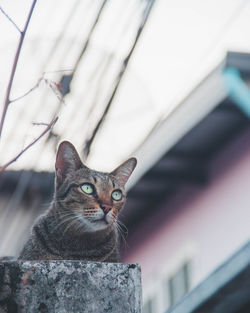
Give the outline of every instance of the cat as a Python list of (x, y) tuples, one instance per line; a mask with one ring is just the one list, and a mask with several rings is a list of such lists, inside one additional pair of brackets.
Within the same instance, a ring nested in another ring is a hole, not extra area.
[(69, 141), (63, 141), (59, 146), (57, 153), (55, 165), (55, 189), (52, 203), (48, 211), (35, 222), (28, 240), (24, 246), (18, 258), (22, 260), (79, 260), (105, 262), (119, 262), (119, 255), (117, 222), (118, 214), (124, 206), (126, 197), (125, 186), (137, 163), (136, 158), (130, 158), (110, 173), (99, 172), (91, 169), (83, 164), (74, 146)]

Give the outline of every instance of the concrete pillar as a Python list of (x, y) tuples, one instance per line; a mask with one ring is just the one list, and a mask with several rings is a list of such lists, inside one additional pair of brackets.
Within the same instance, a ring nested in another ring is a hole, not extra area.
[(141, 284), (140, 267), (136, 264), (106, 263), (74, 261), (0, 261), (0, 312), (37, 313), (81, 313), (141, 313)]

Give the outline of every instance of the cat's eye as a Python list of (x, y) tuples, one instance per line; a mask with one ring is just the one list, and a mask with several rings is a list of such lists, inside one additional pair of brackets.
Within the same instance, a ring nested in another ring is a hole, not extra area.
[(87, 194), (89, 194), (89, 195), (94, 193), (94, 188), (91, 184), (87, 183), (85, 183), (80, 186), (80, 187), (83, 192)]
[(119, 190), (114, 190), (111, 195), (112, 199), (116, 201), (120, 201), (122, 198), (122, 192)]

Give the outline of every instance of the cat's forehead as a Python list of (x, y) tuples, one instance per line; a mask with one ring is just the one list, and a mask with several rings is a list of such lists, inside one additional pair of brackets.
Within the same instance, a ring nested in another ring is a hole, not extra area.
[(99, 185), (108, 185), (111, 187), (119, 187), (120, 185), (116, 178), (109, 173), (101, 172), (95, 170), (87, 169), (80, 169), (77, 174), (77, 179), (78, 177), (79, 182), (91, 182), (92, 184)]

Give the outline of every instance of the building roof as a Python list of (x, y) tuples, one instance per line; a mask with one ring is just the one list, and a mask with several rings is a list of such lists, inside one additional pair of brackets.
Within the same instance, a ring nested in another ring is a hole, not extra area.
[[(222, 63), (213, 70), (183, 101), (162, 123), (157, 126), (134, 154), (139, 160), (136, 170), (128, 184), (129, 190), (126, 206), (121, 217), (123, 221), (131, 231), (142, 219), (150, 214), (151, 208), (163, 200), (167, 200), (179, 191), (184, 185), (200, 185), (206, 183), (209, 177), (209, 165), (218, 152), (222, 150), (225, 145), (235, 138), (245, 130), (250, 127), (248, 118), (232, 97), (225, 83), (225, 70), (229, 68), (238, 69), (246, 84), (250, 84), (250, 54), (230, 52)], [(20, 174), (30, 182), (25, 193), (27, 197), (33, 195), (33, 190), (41, 190), (42, 194), (47, 198), (51, 197), (53, 190), (53, 173), (25, 171), (6, 171), (0, 178), (1, 193), (8, 192), (15, 190)], [(9, 186), (8, 191), (3, 186)]]
[(250, 310), (250, 300), (249, 296), (250, 284), (250, 242), (248, 242), (237, 252), (216, 270), (206, 279), (189, 293), (175, 306), (168, 311), (168, 313), (212, 313), (210, 312), (219, 313), (248, 313)]
[(135, 153), (140, 161), (130, 184), (130, 189), (123, 219), (127, 226), (132, 227), (145, 216), (150, 215), (151, 208), (161, 201), (166, 200), (179, 191), (184, 184), (202, 184), (206, 182), (209, 176), (208, 168), (213, 158), (229, 142), (250, 126), (248, 118), (242, 108), (231, 95), (231, 91), (227, 84), (227, 69), (238, 70), (241, 76), (240, 85), (250, 84), (250, 54), (230, 52), (222, 63), (210, 73), (162, 123), (156, 127)]
[[(70, 1), (64, 0), (60, 2), (60, 11), (56, 4), (47, 0), (37, 3), (27, 32), (19, 61), (11, 94), (11, 101), (6, 116), (0, 144), (0, 150), (5, 152), (0, 154), (0, 167), (17, 155), (21, 150), (41, 134), (45, 127), (55, 116), (59, 117), (52, 131), (41, 139), (26, 153), (9, 167), (10, 170), (16, 170), (53, 171), (55, 150), (61, 140), (70, 140), (76, 147), (80, 154), (86, 158), (85, 148), (107, 107), (112, 102), (112, 113), (105, 122), (107, 128), (107, 139), (94, 141), (93, 148), (86, 161), (92, 163), (91, 158), (95, 158), (94, 164), (101, 169), (113, 169), (135, 149), (147, 132), (142, 132), (133, 137), (134, 143), (129, 142), (126, 130), (127, 124), (123, 116), (141, 108), (141, 103), (126, 100), (126, 107), (122, 101), (117, 102), (114, 96), (127, 67), (135, 45), (141, 34), (145, 20), (150, 12), (154, 1), (129, 1), (125, 2), (121, 0), (109, 1)], [(13, 61), (19, 33), (1, 12), (1, 18), (0, 35), (2, 39), (0, 43), (1, 53), (0, 65), (1, 69), (1, 89), (7, 88), (9, 76)], [(9, 16), (19, 24), (21, 29), (27, 17), (29, 10), (29, 4), (20, 5), (17, 1), (7, 2), (3, 6)], [(140, 116), (136, 115), (130, 124), (137, 125), (142, 123)], [(108, 153), (113, 146), (116, 141), (115, 153)], [(135, 74), (129, 72), (130, 80), (135, 80)], [(4, 91), (0, 95), (0, 102), (4, 102)], [(146, 96), (142, 93), (142, 104), (146, 103)], [(152, 123), (156, 122), (149, 113)], [(96, 136), (104, 133), (104, 129)], [(96, 152), (97, 145), (101, 149)]]

